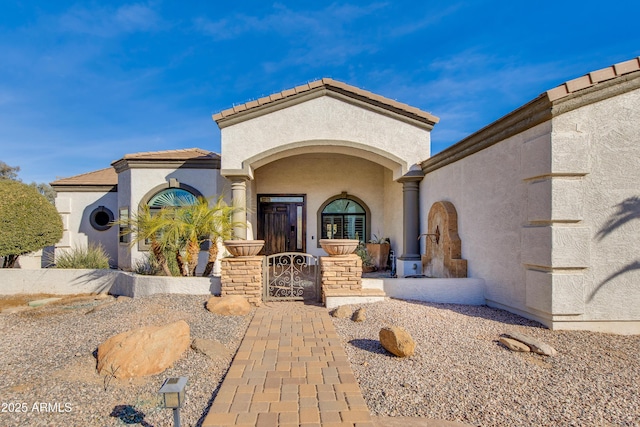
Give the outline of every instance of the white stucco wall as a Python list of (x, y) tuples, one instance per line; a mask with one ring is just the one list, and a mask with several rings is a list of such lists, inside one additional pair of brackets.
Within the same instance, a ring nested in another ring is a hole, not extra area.
[[(136, 212), (142, 200), (151, 192), (155, 193), (161, 190), (153, 191), (156, 187), (167, 183), (172, 177), (180, 182), (196, 189), (205, 197), (216, 197), (222, 189), (217, 188), (220, 181), (219, 169), (205, 169), (183, 168), (174, 169), (166, 168), (131, 168), (118, 173), (118, 207), (128, 207), (130, 212)], [(131, 246), (120, 242), (118, 246), (118, 266), (123, 269), (130, 269), (134, 267), (137, 259), (143, 259), (145, 253), (138, 249), (138, 245)], [(119, 214), (116, 209), (115, 215)]]
[(57, 191), (55, 205), (62, 217), (64, 230), (62, 240), (56, 244), (56, 252), (77, 248), (86, 247), (91, 243), (101, 244), (109, 256), (111, 265), (117, 265), (118, 249), (118, 231), (116, 226), (104, 231), (98, 231), (90, 224), (90, 216), (93, 211), (100, 206), (104, 206), (113, 212), (114, 218), (117, 218), (118, 197), (116, 192), (91, 192), (77, 191), (73, 192)]
[[(312, 151), (333, 152), (343, 152), (344, 147), (355, 147), (364, 151), (359, 156), (382, 163), (393, 171), (395, 180), (421, 161), (429, 157), (430, 149), (430, 135), (427, 130), (376, 112), (327, 96), (323, 96), (270, 113), (247, 120), (222, 129), (222, 170), (244, 170), (248, 172), (254, 160), (262, 158), (265, 154), (276, 153), (281, 150), (291, 151), (289, 155)], [(257, 168), (263, 164), (258, 161)]]
[[(256, 204), (256, 194), (306, 194), (307, 212), (307, 237), (306, 244), (307, 252), (316, 255), (326, 255), (325, 251), (318, 247), (317, 222), (317, 213), (320, 206), (330, 198), (345, 192), (362, 200), (371, 210), (371, 234), (390, 236), (395, 246), (402, 247), (402, 185), (391, 180), (391, 172), (378, 164), (356, 157), (331, 154), (306, 154), (275, 161), (259, 168), (255, 172), (252, 195), (252, 205)], [(400, 225), (389, 221), (398, 219), (390, 212), (400, 211)], [(255, 224), (255, 209), (251, 217)], [(388, 213), (391, 219), (385, 218)]]
[(403, 217), (403, 195), (402, 184), (392, 180), (392, 173), (389, 169), (384, 169), (384, 200), (383, 204), (384, 220), (384, 228), (378, 229), (372, 228), (372, 239), (374, 234), (379, 238), (388, 237), (391, 242), (391, 248), (394, 252), (396, 257), (401, 256), (404, 242)]
[(220, 278), (214, 277), (177, 277), (145, 276), (114, 270), (64, 269), (49, 268), (49, 269), (34, 270), (0, 269), (0, 295), (33, 294), (44, 293), (49, 294), (66, 295), (90, 293), (105, 293), (135, 297), (164, 293), (210, 295), (220, 295)]
[(462, 257), (468, 260), (468, 277), (481, 278), (486, 282), (485, 297), (488, 303), (540, 321), (555, 329), (587, 329), (607, 332), (640, 333), (640, 245), (640, 167), (640, 90), (635, 90), (574, 109), (469, 156), (427, 174), (421, 185), (421, 229), (426, 231), (428, 211), (433, 203), (440, 200), (451, 201), (457, 209), (459, 232), (462, 242)]
[[(582, 226), (587, 230), (583, 253), (589, 264), (580, 287), (584, 298), (584, 314), (577, 316), (558, 317), (558, 321), (640, 321), (640, 89), (589, 105), (562, 115), (553, 120), (554, 134), (561, 138), (571, 134), (582, 141), (582, 150), (574, 151), (576, 157), (583, 157), (588, 174), (584, 176), (580, 190), (584, 195)], [(640, 334), (640, 326), (636, 326), (635, 332)]]
[[(526, 187), (521, 170), (521, 150), (525, 142), (545, 137), (550, 132), (550, 123), (545, 123), (426, 175), (420, 185), (420, 220), (422, 232), (426, 232), (428, 214), (433, 203), (440, 201), (451, 201), (458, 212), (458, 230), (462, 243), (462, 258), (468, 261), (468, 277), (485, 279), (486, 284), (486, 298), (511, 307), (526, 310), (524, 273), (521, 258), (521, 229), (526, 220), (527, 199)], [(425, 251), (424, 237), (421, 241), (421, 253)]]

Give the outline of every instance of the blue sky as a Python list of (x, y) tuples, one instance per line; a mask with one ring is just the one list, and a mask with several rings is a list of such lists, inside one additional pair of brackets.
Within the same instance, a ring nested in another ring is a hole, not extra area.
[(46, 182), (107, 167), (126, 153), (195, 147), (220, 152), (220, 132), (210, 115), (232, 106), (326, 76), (426, 110), (442, 119), (432, 133), (432, 152), (438, 152), (564, 81), (640, 55), (640, 38), (637, 31), (640, 2), (623, 0), (612, 3), (590, 1), (431, 1), (273, 2), (255, 1), (219, 2), (209, 1), (85, 2), (0, 0), (0, 160), (21, 168), (19, 176), (26, 182)]

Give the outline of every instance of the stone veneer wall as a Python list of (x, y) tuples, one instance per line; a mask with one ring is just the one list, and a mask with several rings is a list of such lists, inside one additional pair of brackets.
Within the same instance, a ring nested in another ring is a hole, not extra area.
[(324, 302), (325, 290), (341, 290), (358, 291), (362, 289), (362, 260), (358, 255), (352, 254), (346, 256), (324, 257), (320, 257), (322, 293)]
[(256, 306), (261, 305), (263, 294), (263, 256), (254, 256), (250, 257), (224, 258), (221, 261), (222, 266), (221, 285), (221, 296), (234, 295), (240, 295), (245, 296), (250, 303)]

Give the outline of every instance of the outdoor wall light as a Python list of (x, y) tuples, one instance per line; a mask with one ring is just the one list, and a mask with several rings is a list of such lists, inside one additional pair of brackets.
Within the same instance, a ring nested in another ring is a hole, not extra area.
[(188, 378), (188, 377), (176, 377), (172, 378), (169, 378), (165, 380), (159, 391), (163, 398), (163, 402), (164, 408), (169, 408), (173, 409), (174, 425), (176, 427), (180, 427), (180, 408), (183, 406), (185, 398), (185, 388)]

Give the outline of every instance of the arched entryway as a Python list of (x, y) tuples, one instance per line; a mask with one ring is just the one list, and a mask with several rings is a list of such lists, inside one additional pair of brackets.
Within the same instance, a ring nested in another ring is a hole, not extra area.
[[(304, 251), (321, 256), (325, 255), (318, 242), (324, 235), (349, 234), (364, 242), (372, 234), (390, 238), (397, 252), (419, 258), (412, 245), (404, 245), (409, 239), (417, 241), (418, 206), (414, 198), (419, 163), (429, 156), (430, 132), (438, 119), (430, 114), (397, 102), (330, 79), (324, 79), (220, 112), (213, 117), (222, 131), (222, 153), (221, 174), (230, 181), (233, 201), (246, 208), (246, 214), (238, 214), (235, 220), (248, 222), (251, 226), (244, 230), (237, 229), (237, 238), (252, 238), (251, 232), (267, 241), (276, 229), (279, 235), (266, 245), (265, 254), (283, 250)], [(329, 198), (345, 192), (362, 200), (370, 208), (370, 215), (364, 214), (365, 222), (353, 216), (351, 231), (346, 228), (344, 212), (324, 217), (329, 222), (323, 225), (322, 211), (318, 218), (314, 215)], [(371, 222), (370, 227), (365, 223), (367, 216)]]

